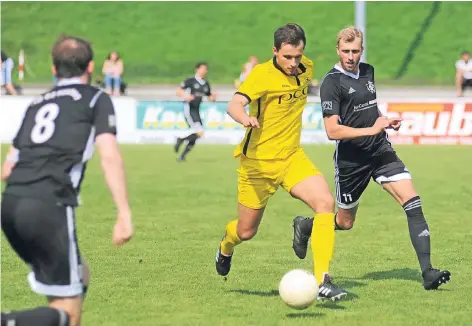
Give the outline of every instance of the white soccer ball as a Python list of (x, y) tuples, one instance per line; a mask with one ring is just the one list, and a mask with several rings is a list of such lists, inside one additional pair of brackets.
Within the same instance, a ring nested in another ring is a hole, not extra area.
[(279, 284), (279, 293), (285, 304), (294, 309), (301, 310), (310, 307), (315, 301), (318, 295), (319, 287), (314, 275), (304, 270), (296, 269), (285, 274)]

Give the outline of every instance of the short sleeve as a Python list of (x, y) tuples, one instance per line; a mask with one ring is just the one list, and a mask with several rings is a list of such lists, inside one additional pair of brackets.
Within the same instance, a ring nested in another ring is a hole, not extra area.
[(461, 60), (458, 60), (455, 65), (456, 69), (462, 69), (464, 68)]
[(182, 82), (181, 81), (180, 88), (185, 89), (189, 88), (190, 86), (191, 88), (191, 78), (189, 78), (187, 79)]
[(95, 96), (99, 96), (98, 97), (93, 107), (94, 111), (94, 119), (93, 123), (95, 128), (95, 135), (97, 136), (104, 133), (108, 133), (116, 135), (117, 131), (116, 126), (116, 117), (113, 103), (109, 95), (105, 93), (101, 92)]
[(328, 75), (322, 83), (320, 90), (320, 94), (323, 117), (335, 115), (340, 115), (341, 91), (336, 78), (334, 78)]
[(261, 67), (256, 66), (249, 74), (244, 81), (237, 90), (236, 94), (244, 95), (250, 102), (258, 99), (264, 95), (267, 91), (267, 78), (264, 74), (264, 70), (260, 69)]

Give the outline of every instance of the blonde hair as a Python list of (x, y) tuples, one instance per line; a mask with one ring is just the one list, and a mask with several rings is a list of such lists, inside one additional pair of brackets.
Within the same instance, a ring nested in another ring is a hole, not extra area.
[(353, 26), (350, 26), (343, 29), (338, 33), (337, 38), (337, 45), (339, 45), (340, 40), (350, 43), (354, 41), (357, 37), (361, 39), (361, 47), (363, 44), (363, 32), (359, 29)]

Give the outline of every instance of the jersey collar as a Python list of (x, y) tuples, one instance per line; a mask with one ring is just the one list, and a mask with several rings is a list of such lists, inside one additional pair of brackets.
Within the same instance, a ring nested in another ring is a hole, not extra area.
[(206, 81), (196, 74), (194, 77), (200, 85), (203, 85), (201, 86), (205, 85)]
[(57, 86), (64, 86), (78, 84), (83, 84), (82, 80), (80, 78), (74, 77), (76, 78), (63, 78), (58, 81)]
[(355, 79), (359, 79), (360, 66), (359, 68), (358, 66), (358, 70), (357, 74), (355, 74), (345, 71), (340, 65), (336, 64), (335, 63), (334, 68), (337, 70), (341, 72), (346, 75)]
[[(283, 69), (279, 66), (276, 60), (276, 58), (274, 55), (273, 60), (273, 64), (275, 67), (277, 69), (283, 73), (284, 74), (288, 76), (290, 76), (291, 75), (287, 75)], [(300, 61), (299, 67), (298, 65), (299, 73), (300, 74), (302, 74), (306, 72), (306, 68)]]

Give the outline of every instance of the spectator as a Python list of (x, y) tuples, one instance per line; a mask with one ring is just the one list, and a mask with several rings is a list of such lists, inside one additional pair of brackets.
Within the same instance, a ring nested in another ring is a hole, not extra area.
[(116, 51), (109, 52), (109, 54), (103, 65), (102, 71), (104, 75), (105, 88), (107, 93), (112, 95), (120, 96), (121, 79), (124, 69), (123, 61), (121, 59), (119, 55)]
[(466, 87), (472, 87), (472, 62), (470, 59), (470, 54), (467, 50), (461, 53), (461, 59), (456, 62), (456, 84), (457, 94), (459, 97), (463, 96), (463, 92)]
[(17, 95), (16, 89), (15, 88), (12, 82), (12, 70), (14, 66), (14, 63), (12, 59), (6, 55), (2, 48), (1, 53), (1, 86), (4, 86), (9, 94), (12, 95)]
[(245, 63), (242, 67), (242, 68), (239, 79), (235, 81), (235, 87), (238, 88), (241, 83), (242, 83), (252, 70), (258, 63), (258, 58), (255, 56), (250, 56), (248, 62)]

